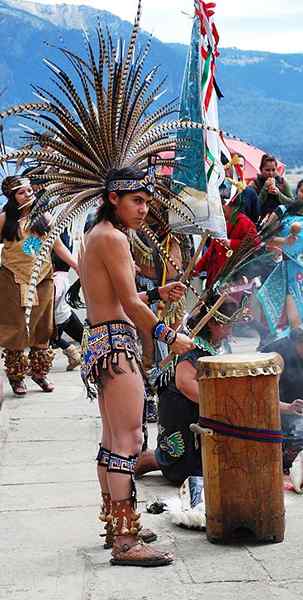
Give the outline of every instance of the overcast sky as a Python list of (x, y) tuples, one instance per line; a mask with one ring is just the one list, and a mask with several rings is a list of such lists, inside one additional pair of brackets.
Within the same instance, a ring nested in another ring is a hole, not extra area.
[[(276, 52), (303, 52), (303, 37), (302, 33), (303, 13), (303, 0), (217, 0), (217, 24), (221, 38), (220, 46), (225, 47), (235, 46), (242, 49), (255, 49)], [(165, 41), (188, 43), (190, 34), (191, 25), (190, 18), (181, 13), (192, 14), (193, 0), (143, 0), (143, 9), (142, 28), (153, 32), (155, 36)], [(136, 10), (137, 0), (65, 0), (66, 3), (75, 4), (89, 4), (101, 9), (108, 10), (124, 19), (132, 21)], [(37, 0), (46, 3), (63, 3), (56, 0)]]

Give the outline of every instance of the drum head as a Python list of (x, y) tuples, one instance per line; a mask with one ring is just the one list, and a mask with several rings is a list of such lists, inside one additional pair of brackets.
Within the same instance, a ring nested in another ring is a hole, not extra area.
[(275, 375), (280, 374), (283, 370), (283, 359), (278, 353), (265, 353), (251, 352), (253, 353), (230, 354), (200, 358), (197, 363), (197, 369), (198, 379), (220, 378), (231, 377), (239, 377), (265, 375)]

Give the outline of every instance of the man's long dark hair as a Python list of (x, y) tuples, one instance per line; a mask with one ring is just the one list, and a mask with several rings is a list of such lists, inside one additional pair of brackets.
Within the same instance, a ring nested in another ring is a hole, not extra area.
[[(120, 180), (123, 182), (123, 180), (134, 180), (139, 181), (143, 179), (146, 174), (142, 171), (131, 167), (120, 169), (111, 169), (108, 174), (106, 180), (106, 190), (108, 189), (108, 185), (113, 181)], [(118, 225), (116, 214), (116, 207), (110, 202), (109, 197), (109, 192), (105, 191), (103, 194), (103, 204), (99, 209), (97, 213), (94, 225), (102, 221), (109, 221), (114, 225)], [(117, 191), (118, 198), (121, 198), (130, 191)]]

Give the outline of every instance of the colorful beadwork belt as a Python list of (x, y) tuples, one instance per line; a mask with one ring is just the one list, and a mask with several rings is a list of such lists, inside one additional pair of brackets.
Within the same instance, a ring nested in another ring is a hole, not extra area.
[(116, 320), (99, 323), (92, 326), (86, 321), (82, 341), (82, 353), (81, 376), (86, 387), (89, 397), (95, 397), (97, 390), (101, 391), (104, 386), (106, 378), (111, 377), (115, 374), (120, 374), (126, 372), (120, 368), (119, 363), (120, 355), (124, 354), (129, 364), (132, 371), (134, 371), (133, 360), (141, 367), (141, 359), (137, 339), (136, 329), (129, 322), (122, 320)]

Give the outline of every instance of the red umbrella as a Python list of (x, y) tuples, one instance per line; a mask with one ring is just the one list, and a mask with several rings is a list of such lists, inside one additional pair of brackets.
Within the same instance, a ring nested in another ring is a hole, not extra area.
[[(250, 180), (256, 177), (259, 172), (259, 169), (262, 157), (266, 153), (260, 149), (240, 141), (229, 138), (224, 137), (224, 142), (231, 154), (239, 154), (244, 156), (245, 158), (244, 176), (246, 180)], [(281, 162), (277, 160), (278, 166), (277, 168), (279, 175), (283, 176), (285, 173), (285, 165)]]
[[(166, 166), (162, 166), (160, 170), (161, 175), (170, 177), (172, 175), (173, 169), (172, 167), (168, 166), (164, 165)], [(174, 159), (175, 155), (175, 152), (173, 151), (164, 151), (160, 153), (161, 158), (164, 159)]]

